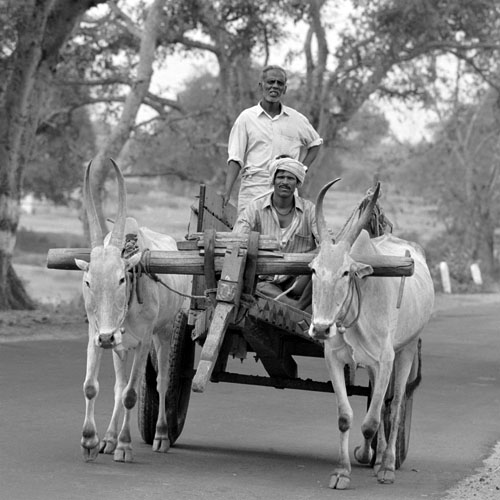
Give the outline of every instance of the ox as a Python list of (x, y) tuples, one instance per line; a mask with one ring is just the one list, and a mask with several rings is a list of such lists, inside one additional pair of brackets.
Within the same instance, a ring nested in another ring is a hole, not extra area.
[[(316, 210), (320, 247), (317, 255), (310, 264), (312, 271), (312, 318), (309, 331), (311, 337), (324, 342), (325, 359), (337, 400), (340, 437), (339, 464), (332, 474), (330, 488), (343, 489), (349, 488), (351, 469), (348, 447), (349, 431), (352, 425), (353, 413), (347, 395), (344, 367), (348, 365), (352, 374), (358, 365), (366, 368), (373, 389), (371, 401), (361, 427), (364, 439), (362, 445), (355, 449), (354, 457), (362, 464), (370, 464), (373, 458), (372, 441), (378, 430), (374, 469), (379, 483), (393, 483), (395, 479), (395, 453), (397, 433), (400, 420), (402, 399), (417, 350), (419, 335), (431, 316), (434, 300), (433, 284), (422, 249), (416, 244), (389, 235), (385, 235), (370, 239), (365, 227), (369, 221), (379, 193), (380, 185), (376, 187), (371, 199), (357, 221), (346, 225), (334, 244), (329, 234), (323, 214), (323, 199), (330, 186), (341, 179), (336, 179), (323, 187), (318, 196)], [(414, 261), (414, 274), (406, 279), (402, 301), (397, 308), (401, 277), (379, 277), (367, 278), (373, 271), (372, 267), (354, 260), (353, 255), (368, 255), (381, 254), (404, 257), (406, 249), (410, 251)], [(382, 426), (385, 395), (394, 369), (394, 395), (391, 405), (391, 432), (387, 440)]]
[[(114, 455), (114, 461), (129, 462), (133, 460), (130, 427), (131, 411), (136, 403), (138, 386), (143, 375), (152, 340), (157, 353), (158, 367), (157, 388), (161, 401), (165, 400), (167, 384), (170, 341), (175, 314), (183, 307), (186, 299), (145, 274), (134, 273), (140, 264), (143, 249), (164, 250), (176, 250), (175, 240), (169, 236), (154, 232), (146, 228), (139, 228), (135, 219), (126, 217), (126, 193), (124, 179), (116, 163), (111, 159), (116, 174), (118, 185), (118, 211), (112, 232), (104, 240), (90, 188), (90, 177), (91, 161), (86, 169), (84, 181), (84, 201), (89, 223), (91, 250), (89, 263), (75, 258), (77, 266), (84, 271), (82, 287), (89, 327), (86, 374), (83, 389), (86, 402), (86, 409), (81, 442), (84, 458), (88, 461), (94, 460), (100, 452)], [(115, 377), (113, 414), (103, 440), (98, 437), (94, 415), (95, 403), (99, 391), (98, 374), (102, 356), (105, 349), (112, 349)], [(153, 446), (153, 451), (166, 452), (170, 446), (167, 430), (165, 405), (160, 404)], [(171, 288), (184, 294), (188, 292), (190, 276), (162, 276), (162, 280)], [(131, 255), (122, 255), (126, 236), (130, 234), (137, 238), (137, 251)], [(129, 351), (133, 351), (133, 362), (127, 379), (127, 359)], [(123, 414), (123, 422), (119, 433), (117, 428)]]

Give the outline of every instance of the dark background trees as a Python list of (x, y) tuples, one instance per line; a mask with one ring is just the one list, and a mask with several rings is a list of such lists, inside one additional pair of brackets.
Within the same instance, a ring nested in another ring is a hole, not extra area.
[[(78, 189), (84, 164), (93, 157), (98, 167), (94, 188), (99, 203), (105, 195), (106, 157), (116, 157), (127, 175), (176, 175), (181, 179), (221, 183), (225, 173), (225, 146), (230, 128), (238, 112), (256, 102), (259, 69), (268, 62), (281, 64), (290, 69), (288, 103), (306, 114), (326, 141), (306, 183), (304, 194), (313, 199), (321, 184), (340, 174), (347, 188), (364, 190), (375, 177), (396, 185), (401, 192), (417, 187), (439, 203), (439, 212), (450, 234), (463, 232), (466, 237), (457, 240), (468, 250), (468, 259), (481, 259), (492, 273), (496, 265), (492, 245), (498, 208), (497, 181), (498, 51), (500, 8), (494, 0), (469, 1), (377, 0), (366, 2), (323, 0), (238, 1), (162, 0), (133, 2), (58, 0), (54, 2), (9, 2), (0, 4), (1, 29), (0, 74), (0, 308), (27, 307), (31, 304), (12, 270), (11, 259), (19, 217), (19, 203), (22, 193), (29, 192), (65, 203)], [(423, 107), (436, 124), (426, 144), (401, 144), (392, 132), (385, 112), (394, 101), (407, 109)], [(176, 79), (174, 61), (181, 57), (197, 61), (199, 69), (181, 91), (173, 92), (170, 82)], [(275, 51), (277, 44), (288, 48), (284, 57)]]

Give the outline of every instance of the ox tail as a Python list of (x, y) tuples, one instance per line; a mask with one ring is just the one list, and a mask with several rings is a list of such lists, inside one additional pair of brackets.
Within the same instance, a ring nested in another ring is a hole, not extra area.
[(421, 346), (422, 340), (419, 338), (417, 346), (417, 373), (415, 379), (407, 383), (405, 392), (407, 398), (411, 397), (416, 389), (420, 384), (422, 379), (421, 366), (422, 368)]

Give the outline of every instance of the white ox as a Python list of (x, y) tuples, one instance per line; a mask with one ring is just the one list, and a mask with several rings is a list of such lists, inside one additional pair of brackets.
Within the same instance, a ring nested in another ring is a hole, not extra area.
[[(138, 228), (136, 220), (126, 217), (126, 195), (124, 179), (116, 163), (111, 160), (116, 173), (118, 184), (118, 212), (112, 232), (104, 241), (91, 192), (89, 180), (91, 163), (87, 167), (84, 180), (84, 202), (88, 217), (91, 240), (90, 263), (75, 258), (77, 266), (84, 271), (83, 280), (83, 292), (89, 327), (86, 375), (83, 387), (86, 407), (81, 443), (85, 461), (95, 460), (99, 452), (114, 454), (114, 461), (129, 462), (133, 460), (131, 441), (130, 423), (131, 411), (136, 403), (138, 388), (145, 366), (152, 339), (156, 348), (159, 368), (157, 387), (161, 402), (165, 400), (170, 342), (175, 315), (184, 305), (185, 298), (171, 291), (144, 274), (136, 282), (131, 272), (139, 263), (143, 250), (147, 248), (154, 250), (176, 250), (175, 240), (169, 236), (154, 232), (146, 228)], [(99, 392), (98, 373), (104, 349), (112, 349), (115, 377), (113, 413), (107, 430), (102, 441), (98, 437), (94, 415), (95, 402)], [(170, 446), (167, 430), (165, 405), (160, 404), (153, 446), (153, 451), (166, 452)], [(184, 294), (188, 293), (190, 276), (168, 275), (161, 278), (168, 286)], [(137, 233), (140, 251), (129, 257), (121, 257), (126, 234)], [(129, 351), (133, 351), (133, 362), (127, 379), (127, 359)], [(119, 431), (119, 421), (123, 415), (123, 423)]]
[[(317, 199), (316, 212), (320, 242), (319, 253), (311, 263), (313, 296), (312, 317), (309, 333), (312, 338), (324, 341), (325, 359), (337, 400), (340, 437), (340, 449), (339, 462), (331, 477), (330, 488), (345, 489), (350, 485), (351, 467), (348, 448), (349, 431), (352, 425), (353, 413), (347, 396), (344, 368), (347, 364), (353, 371), (358, 366), (366, 367), (373, 389), (372, 399), (361, 427), (364, 439), (362, 445), (355, 450), (355, 457), (361, 464), (370, 464), (373, 454), (371, 441), (379, 429), (374, 469), (379, 483), (393, 483), (395, 478), (395, 457), (397, 432), (401, 414), (401, 403), (417, 348), (420, 333), (430, 318), (434, 302), (433, 284), (422, 249), (416, 244), (388, 235), (371, 239), (363, 228), (368, 222), (379, 193), (378, 185), (370, 202), (356, 223), (343, 232), (335, 244), (331, 240), (323, 214), (323, 200), (326, 192), (338, 179), (322, 187)], [(414, 275), (406, 278), (401, 304), (397, 307), (401, 277), (367, 277), (374, 271), (371, 266), (355, 261), (351, 255), (370, 255), (381, 254), (404, 257), (406, 249), (410, 251), (414, 261)], [(387, 442), (383, 428), (384, 399), (393, 369), (395, 374), (394, 395), (391, 408), (391, 432)]]

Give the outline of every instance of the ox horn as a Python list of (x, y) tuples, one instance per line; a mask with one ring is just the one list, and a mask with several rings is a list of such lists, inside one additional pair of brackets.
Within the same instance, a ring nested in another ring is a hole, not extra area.
[(91, 248), (94, 248), (99, 245), (102, 245), (103, 239), (103, 235), (102, 230), (95, 206), (91, 190), (90, 181), (90, 172), (92, 161), (90, 161), (85, 171), (83, 191), (84, 203), (87, 215), (89, 228), (89, 232), (91, 243)]
[(351, 246), (360, 234), (361, 230), (365, 228), (369, 221), (378, 198), (380, 191), (380, 182), (377, 182), (375, 189), (368, 204), (360, 215), (358, 220), (356, 223), (345, 237), (345, 241), (347, 241)]
[(110, 238), (109, 244), (122, 250), (125, 236), (126, 212), (126, 193), (125, 182), (121, 171), (115, 161), (111, 157), (110, 160), (115, 170), (118, 184), (118, 207), (117, 214)]
[(327, 227), (326, 221), (323, 214), (323, 203), (324, 197), (329, 188), (336, 183), (342, 179), (338, 178), (331, 181), (324, 186), (320, 191), (317, 197), (316, 204), (316, 220), (318, 231), (320, 243), (323, 241), (330, 240), (331, 238), (329, 233)]

